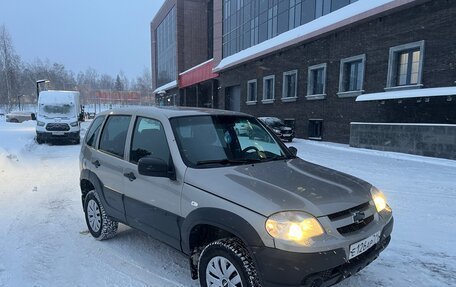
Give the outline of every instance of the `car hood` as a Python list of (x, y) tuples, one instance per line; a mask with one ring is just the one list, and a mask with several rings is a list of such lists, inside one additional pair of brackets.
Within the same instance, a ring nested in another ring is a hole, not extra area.
[(284, 131), (292, 130), (293, 129), (287, 126), (274, 126), (276, 127), (272, 127), (270, 128), (279, 130)]
[(370, 184), (362, 180), (340, 172), (307, 162), (301, 159), (297, 159), (266, 162), (257, 164), (203, 169), (188, 169), (185, 178), (186, 183), (211, 193), (252, 210), (265, 216), (281, 211), (290, 210), (299, 210), (307, 212), (317, 217), (339, 212), (367, 202), (371, 200), (370, 191)]

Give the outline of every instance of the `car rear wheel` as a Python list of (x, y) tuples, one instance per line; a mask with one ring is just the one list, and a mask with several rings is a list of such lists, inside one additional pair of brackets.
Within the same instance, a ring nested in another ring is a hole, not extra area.
[(216, 287), (256, 287), (260, 286), (253, 261), (248, 251), (237, 238), (225, 238), (213, 242), (207, 245), (201, 253), (199, 260), (198, 269), (200, 284), (203, 287), (213, 286)]
[(102, 240), (109, 239), (115, 236), (117, 231), (118, 226), (118, 222), (113, 220), (109, 219), (101, 202), (98, 194), (94, 189), (86, 195), (84, 203), (85, 217), (88, 228), (91, 234), (94, 238), (98, 240)]

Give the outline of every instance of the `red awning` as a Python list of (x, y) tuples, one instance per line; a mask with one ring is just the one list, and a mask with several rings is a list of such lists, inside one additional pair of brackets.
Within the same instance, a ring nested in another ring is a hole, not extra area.
[(199, 83), (215, 78), (216, 78), (220, 75), (212, 72), (213, 66), (213, 59), (210, 60), (192, 68), (184, 72), (179, 75), (179, 88), (183, 88)]

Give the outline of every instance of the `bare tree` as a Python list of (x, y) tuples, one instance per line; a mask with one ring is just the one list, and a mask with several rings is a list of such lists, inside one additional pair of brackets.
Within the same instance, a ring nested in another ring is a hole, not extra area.
[(142, 73), (140, 76), (136, 77), (136, 79), (131, 81), (132, 90), (134, 90), (140, 92), (141, 100), (142, 104), (146, 103), (151, 104), (155, 102), (154, 97), (153, 99), (152, 81), (152, 77), (149, 69), (148, 68), (144, 68)]
[(114, 79), (110, 75), (104, 74), (102, 75), (101, 76), (99, 82), (99, 88), (103, 90), (112, 90), (115, 88)]
[(6, 104), (6, 108), (8, 111), (11, 110), (13, 103), (15, 103), (19, 97), (20, 89), (20, 79), (19, 81), (21, 66), (21, 62), (20, 58), (16, 53), (14, 49), (11, 37), (4, 25), (0, 26), (0, 69), (1, 67), (0, 75), (1, 73), (0, 82), (0, 103)]

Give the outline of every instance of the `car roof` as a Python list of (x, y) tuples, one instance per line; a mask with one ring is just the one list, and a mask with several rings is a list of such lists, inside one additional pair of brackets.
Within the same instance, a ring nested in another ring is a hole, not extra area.
[(104, 115), (112, 114), (116, 115), (135, 115), (147, 117), (162, 117), (169, 118), (185, 116), (215, 115), (221, 115), (244, 116), (250, 116), (250, 115), (243, 113), (231, 111), (214, 109), (204, 108), (182, 107), (164, 107), (150, 106), (144, 107), (138, 106), (136, 107), (120, 108), (104, 111), (98, 114), (99, 116)]
[(32, 115), (30, 114), (34, 112), (31, 111), (12, 111), (6, 115)]
[(264, 121), (265, 120), (281, 120), (279, 118), (275, 117), (259, 117), (257, 118)]

